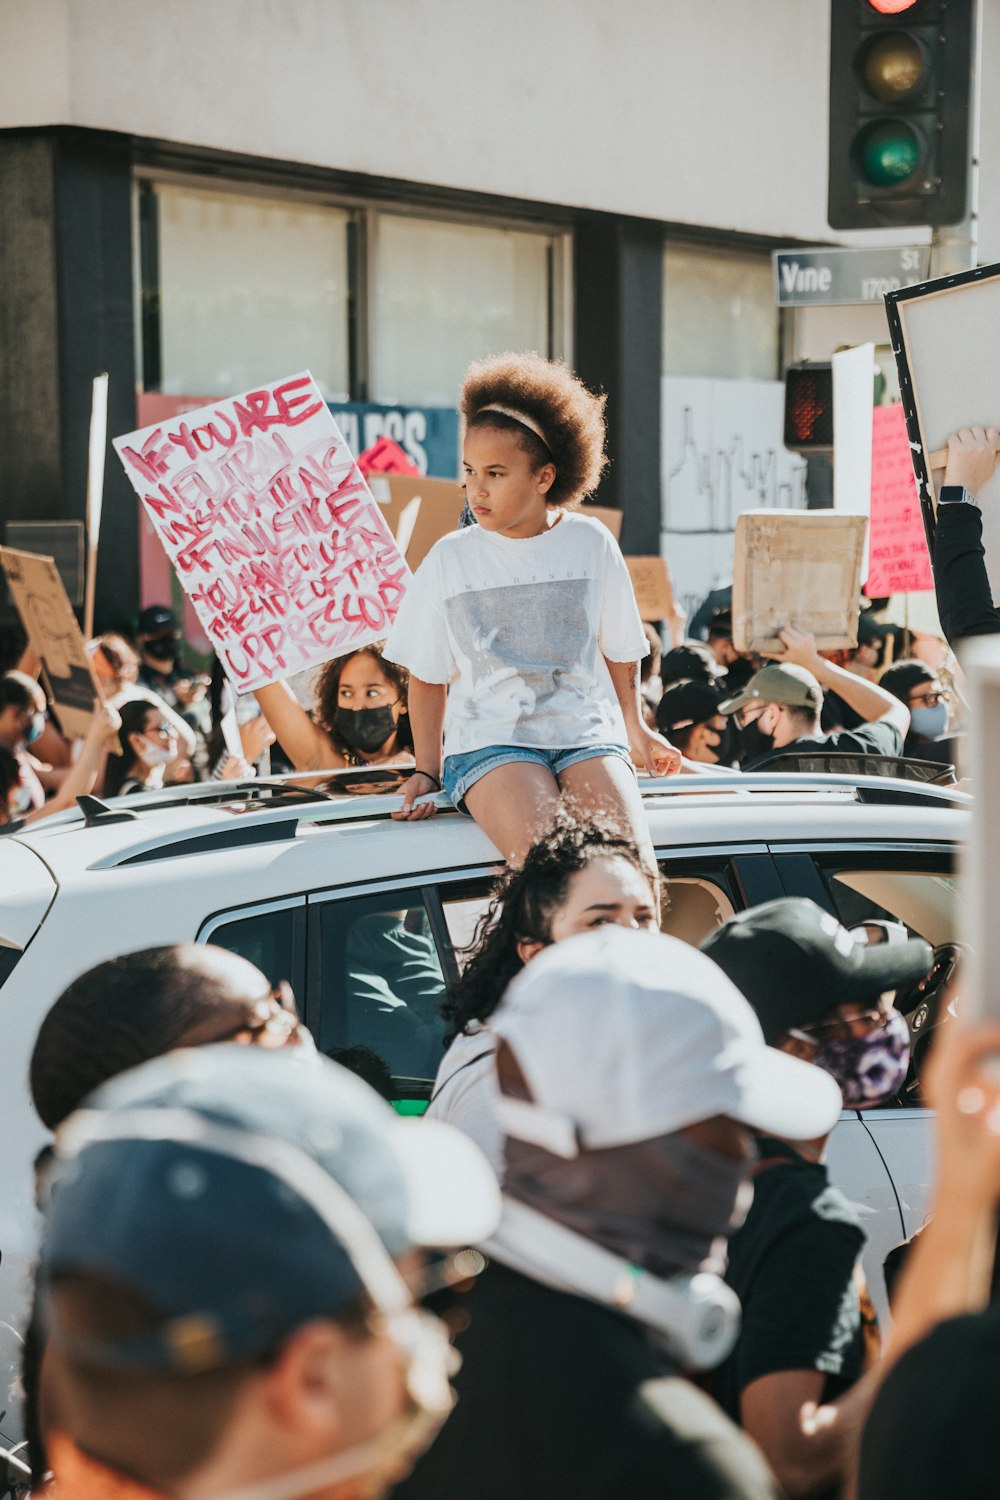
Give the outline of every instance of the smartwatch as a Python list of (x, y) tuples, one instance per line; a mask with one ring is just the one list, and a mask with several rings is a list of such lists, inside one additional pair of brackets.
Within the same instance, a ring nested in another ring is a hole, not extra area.
[(961, 485), (943, 485), (938, 492), (937, 501), (938, 505), (944, 505), (965, 503), (975, 505), (977, 504), (975, 497), (968, 489)]

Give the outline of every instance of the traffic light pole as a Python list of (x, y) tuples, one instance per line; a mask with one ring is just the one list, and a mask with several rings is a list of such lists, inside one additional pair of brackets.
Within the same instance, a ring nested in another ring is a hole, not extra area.
[(954, 274), (975, 268), (978, 260), (979, 199), (979, 178), (982, 90), (982, 44), (983, 0), (974, 0), (972, 17), (970, 71), (970, 117), (969, 121), (970, 159), (966, 215), (958, 224), (935, 227), (932, 232), (930, 273), (932, 278)]

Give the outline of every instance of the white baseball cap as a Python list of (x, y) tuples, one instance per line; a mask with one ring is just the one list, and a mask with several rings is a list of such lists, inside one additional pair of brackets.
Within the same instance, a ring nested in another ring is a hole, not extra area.
[(715, 964), (697, 949), (664, 934), (611, 927), (553, 944), (514, 978), (489, 1025), (511, 1047), (532, 1098), (526, 1101), (501, 1092), (497, 1109), (504, 1132), (564, 1156), (658, 1138), (719, 1114), (762, 1132), (804, 1141), (824, 1136), (834, 1127), (842, 1107), (841, 1092), (829, 1073), (766, 1045), (754, 1010)]

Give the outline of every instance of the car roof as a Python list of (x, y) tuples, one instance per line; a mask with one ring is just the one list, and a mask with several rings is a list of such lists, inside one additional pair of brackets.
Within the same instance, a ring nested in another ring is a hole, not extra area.
[[(54, 816), (0, 841), (0, 850), (13, 839), (33, 850), (60, 883), (104, 870), (127, 868), (191, 858), (211, 859), (214, 871), (273, 866), (276, 854), (299, 848), (303, 888), (319, 880), (335, 855), (349, 856), (350, 872), (357, 880), (418, 877), (423, 873), (496, 864), (497, 852), (472, 820), (457, 813), (442, 794), (435, 798), (440, 816), (410, 826), (390, 819), (399, 804), (398, 794), (351, 797), (309, 793), (289, 780), (232, 784), (218, 783), (109, 800), (82, 799), (82, 810)], [(759, 774), (685, 777), (641, 782), (652, 837), (657, 847), (726, 846), (809, 840), (942, 841), (950, 844), (964, 836), (970, 798), (953, 790), (878, 778), (793, 774), (782, 777)]]

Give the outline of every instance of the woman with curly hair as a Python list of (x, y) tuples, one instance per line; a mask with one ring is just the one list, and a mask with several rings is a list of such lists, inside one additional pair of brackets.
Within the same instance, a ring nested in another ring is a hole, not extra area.
[(549, 825), (561, 797), (566, 796), (582, 811), (608, 811), (644, 847), (651, 874), (655, 867), (632, 762), (656, 775), (680, 770), (681, 755), (642, 722), (638, 665), (649, 649), (623, 557), (609, 530), (575, 509), (595, 487), (605, 465), (605, 398), (592, 394), (564, 365), (533, 354), (506, 354), (473, 365), (466, 375), (460, 404), (465, 421), (464, 468), (467, 499), (477, 522), (440, 540), (425, 558), (410, 585), (386, 645), (386, 655), (409, 668), (416, 772), (403, 786), (402, 819), (428, 817), (434, 804), (414, 800), (444, 787), (455, 806), (473, 816), (510, 864), (522, 862), (538, 830)]
[(437, 1075), (427, 1115), (448, 1120), (475, 1140), (497, 1172), (502, 1173), (502, 1135), (493, 1109), (496, 1088), (488, 1023), (513, 977), (547, 945), (610, 923), (635, 928), (658, 928), (659, 919), (656, 900), (640, 846), (599, 819), (584, 825), (562, 811), (548, 834), (533, 846), (520, 868), (508, 868), (495, 885), (490, 904), (479, 923), (459, 980), (442, 1008), (449, 1030), (446, 1040), (450, 1043)]
[(367, 646), (333, 660), (323, 667), (316, 687), (316, 705), (312, 714), (305, 711), (286, 682), (278, 682), (256, 691), (256, 699), (286, 755), (297, 771), (315, 771), (390, 764), (414, 764), (408, 714), (408, 674), (404, 668), (383, 657), (381, 644)]

